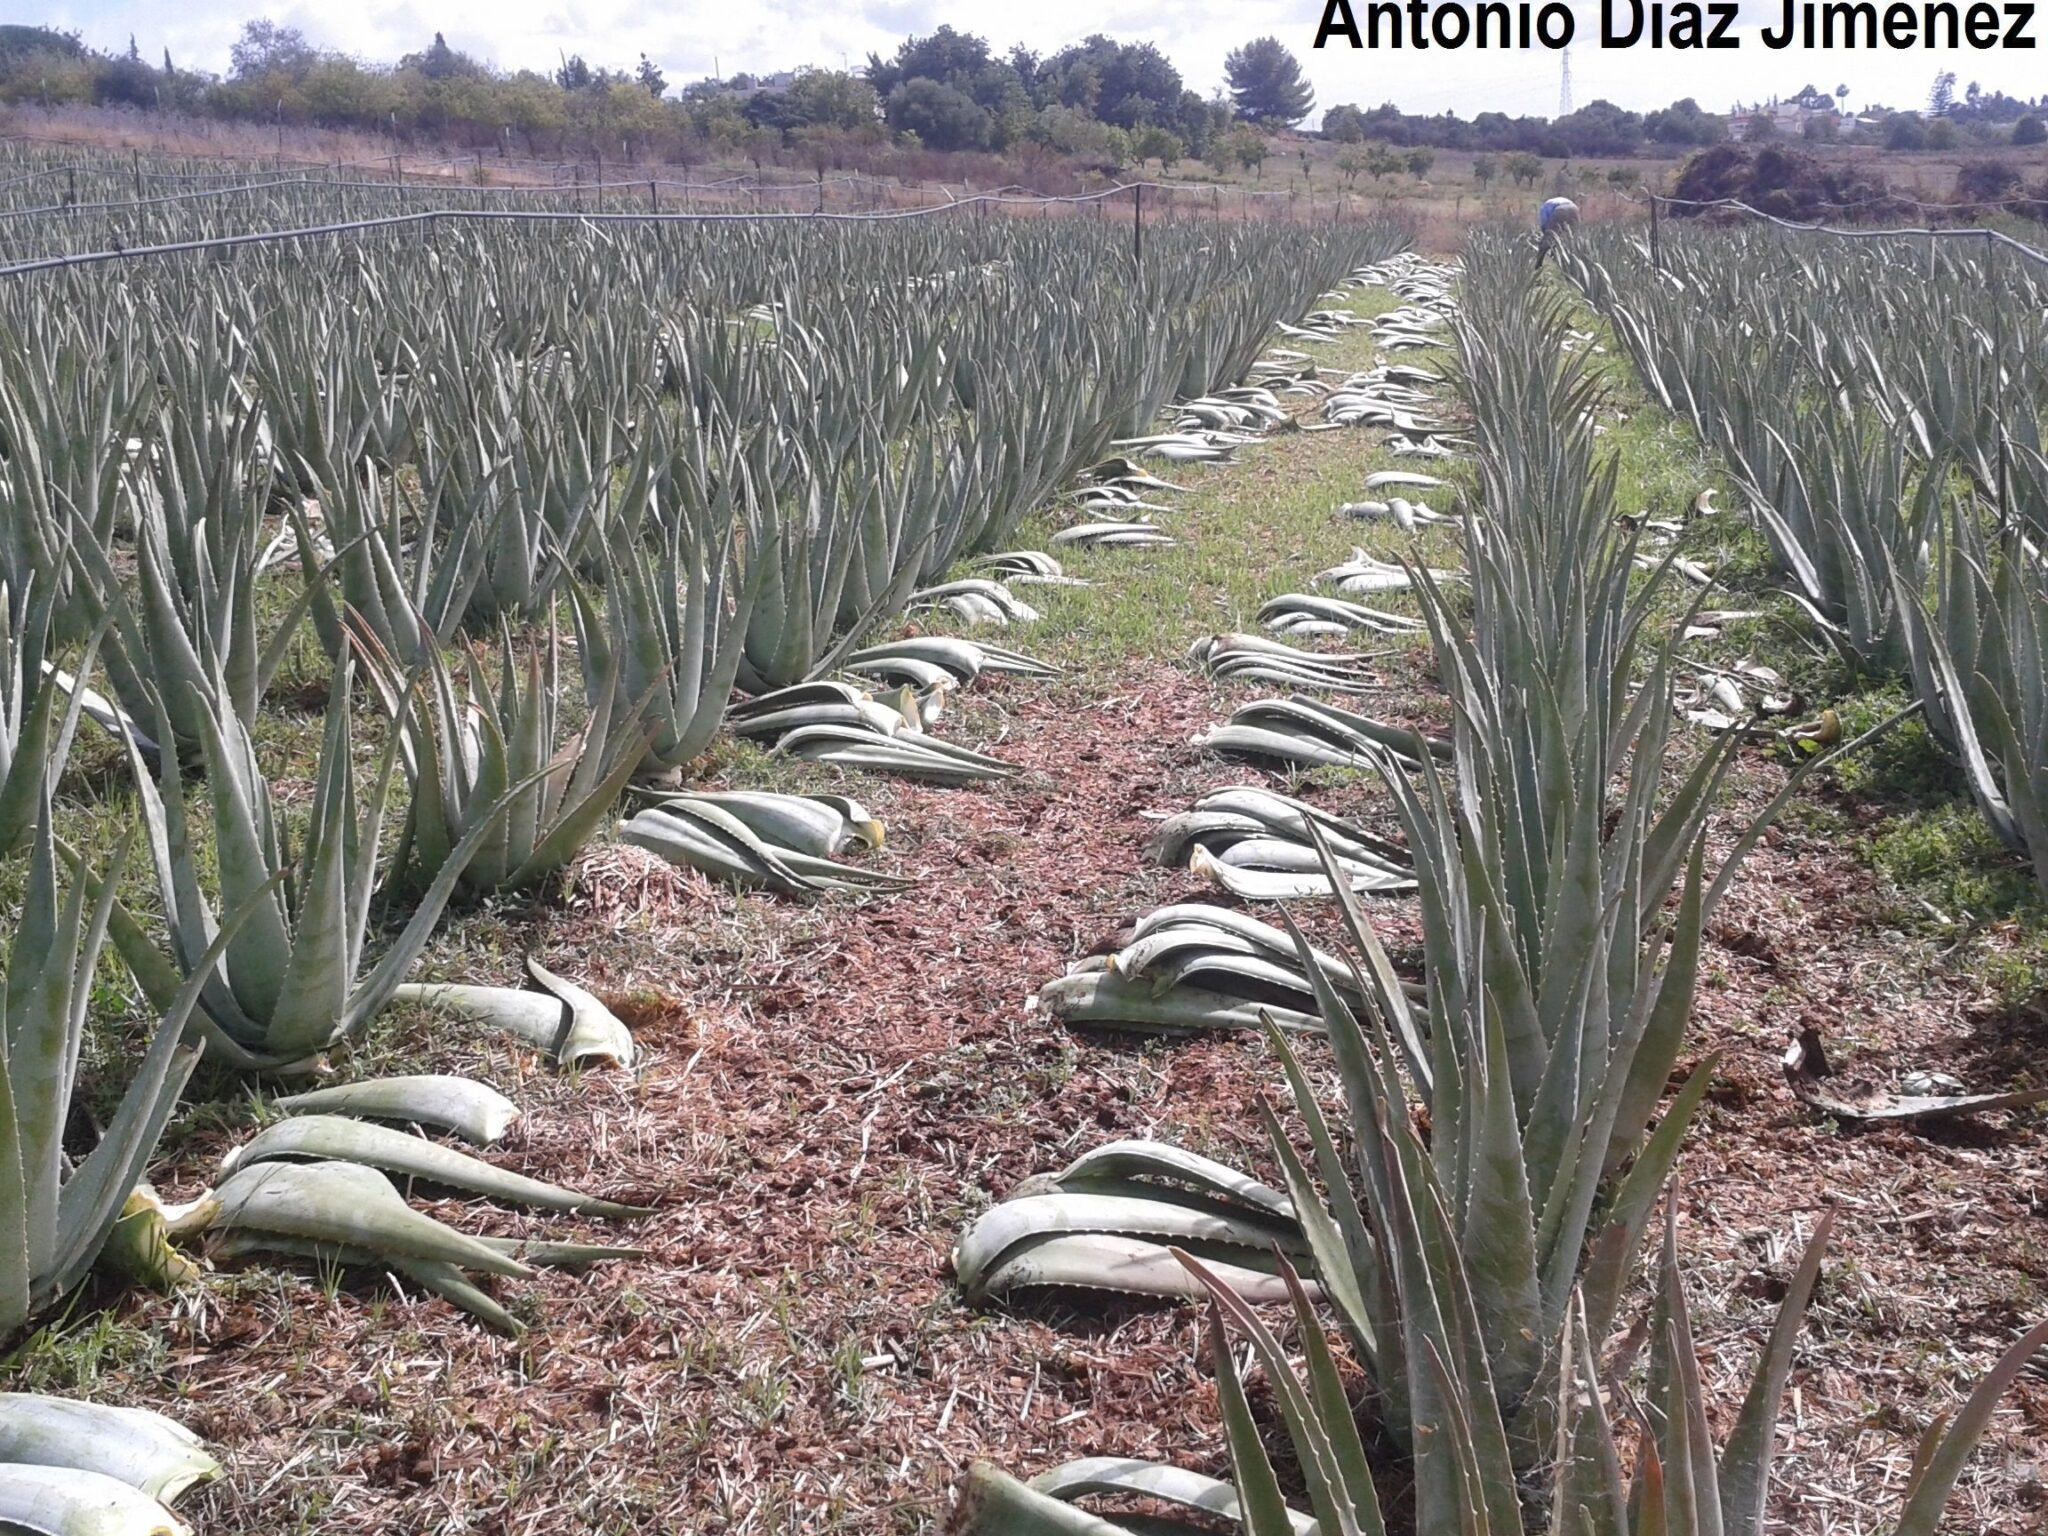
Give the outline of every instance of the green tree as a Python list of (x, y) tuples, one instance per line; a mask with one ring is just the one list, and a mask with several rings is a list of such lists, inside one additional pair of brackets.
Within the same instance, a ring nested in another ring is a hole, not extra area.
[(2011, 132), (2010, 141), (2013, 145), (2024, 147), (2048, 142), (2048, 127), (2038, 115), (2028, 114), (2018, 119)]
[(1526, 187), (1534, 185), (1542, 170), (1542, 160), (1536, 155), (1525, 150), (1507, 156), (1502, 165), (1506, 173), (1517, 185)]
[(652, 97), (659, 99), (664, 95), (667, 85), (664, 72), (643, 52), (639, 57), (635, 78), (639, 84), (649, 92)]
[(1322, 133), (1325, 138), (1343, 144), (1356, 144), (1362, 142), (1366, 135), (1364, 114), (1353, 104), (1339, 104), (1327, 110), (1322, 121)]
[(1945, 70), (1937, 73), (1931, 88), (1928, 103), (1929, 116), (1939, 117), (1946, 116), (1955, 109), (1955, 90), (1956, 76), (1953, 71)]
[(799, 70), (784, 98), (786, 113), (796, 126), (873, 137), (879, 128), (880, 106), (873, 88), (865, 79), (847, 72), (818, 69)]
[(300, 29), (278, 25), (264, 17), (246, 23), (230, 52), (232, 79), (246, 81), (271, 74), (300, 75), (310, 68), (317, 55)]
[(1186, 88), (1178, 71), (1152, 43), (1121, 43), (1097, 33), (1039, 63), (1026, 54), (1021, 62), (1013, 53), (1010, 67), (1022, 78), (1018, 63), (1027, 62), (1032, 77), (1027, 87), (1045, 105), (1059, 104), (1083, 110), (1107, 123), (1132, 131), (1150, 124), (1178, 131)]
[(1496, 175), (1498, 167), (1493, 155), (1482, 154), (1475, 157), (1472, 164), (1472, 172), (1475, 182), (1482, 188), (1488, 186)]
[(429, 48), (418, 58), (417, 67), (421, 75), (428, 80), (437, 80), (449, 78), (461, 72), (463, 61), (447, 43), (443, 34), (437, 31)]
[(1164, 128), (1154, 125), (1146, 125), (1134, 131), (1131, 142), (1132, 153), (1140, 162), (1157, 159), (1163, 171), (1169, 171), (1185, 152), (1185, 146), (1176, 135)]
[(887, 98), (886, 117), (892, 131), (915, 133), (923, 146), (940, 150), (983, 150), (990, 147), (993, 117), (963, 90), (926, 77), (915, 77), (896, 85)]
[(1607, 183), (1612, 190), (1618, 193), (1627, 193), (1638, 180), (1636, 172), (1629, 166), (1612, 166), (1606, 173)]
[(1226, 57), (1225, 72), (1238, 114), (1251, 122), (1290, 126), (1307, 116), (1314, 106), (1314, 95), (1293, 55), (1275, 37), (1262, 37), (1232, 52)]
[(1335, 165), (1347, 183), (1355, 184), (1357, 177), (1368, 167), (1368, 154), (1361, 145), (1347, 144), (1336, 154)]
[(1419, 180), (1425, 177), (1433, 165), (1435, 158), (1434, 152), (1428, 148), (1418, 147), (1408, 151), (1405, 156), (1405, 163), (1409, 173)]
[(1775, 141), (1780, 137), (1774, 118), (1766, 111), (1758, 111), (1750, 117), (1743, 134), (1744, 143), (1766, 143)]
[(1946, 151), (1954, 149), (1959, 141), (1960, 134), (1956, 124), (1951, 118), (1945, 116), (1937, 118), (1926, 127), (1926, 148), (1935, 151)]
[[(1022, 124), (1037, 105), (1014, 64), (995, 59), (986, 40), (941, 25), (930, 36), (907, 38), (890, 61), (871, 54), (864, 73), (880, 99), (890, 103), (901, 86), (921, 80), (944, 86), (970, 102), (984, 116), (975, 121), (954, 102), (915, 92), (905, 108), (912, 118), (940, 126), (949, 136), (965, 135), (972, 143), (937, 144), (918, 129), (925, 148), (1001, 148), (1011, 124)], [(1036, 65), (1029, 54), (1021, 54), (1021, 62)]]
[(1917, 116), (1905, 113), (1897, 113), (1887, 119), (1884, 128), (1884, 142), (1887, 149), (1895, 151), (1917, 151), (1927, 147), (1927, 134), (1925, 126)]
[(1262, 179), (1263, 165), (1271, 150), (1264, 136), (1248, 124), (1239, 124), (1228, 136), (1228, 142), (1233, 160), (1239, 167), (1252, 170)]
[(1376, 141), (1365, 145), (1365, 169), (1377, 185), (1388, 175), (1398, 175), (1406, 164), (1406, 157), (1401, 151), (1385, 143)]

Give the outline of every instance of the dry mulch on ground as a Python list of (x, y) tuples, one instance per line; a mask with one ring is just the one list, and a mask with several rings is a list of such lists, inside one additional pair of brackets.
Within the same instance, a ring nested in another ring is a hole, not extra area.
[[(505, 1161), (528, 1172), (662, 1208), (628, 1235), (649, 1257), (503, 1291), (534, 1327), (515, 1343), (375, 1280), (259, 1270), (174, 1301), (125, 1300), (121, 1314), (161, 1333), (163, 1356), (135, 1365), (137, 1400), (163, 1401), (227, 1451), (235, 1476), (203, 1512), (207, 1530), (346, 1529), (507, 1532), (646, 1528), (650, 1520), (699, 1531), (921, 1530), (964, 1463), (982, 1455), (1024, 1472), (1082, 1453), (1155, 1456), (1226, 1470), (1189, 1308), (1053, 1298), (986, 1315), (963, 1306), (945, 1270), (961, 1222), (1017, 1182), (1110, 1137), (1155, 1134), (1263, 1167), (1250, 1102), (1274, 1080), (1257, 1041), (1231, 1037), (1157, 1044), (1076, 1035), (1026, 1008), (1035, 987), (1151, 905), (1196, 894), (1190, 875), (1144, 868), (1145, 811), (1175, 810), (1206, 785), (1253, 777), (1183, 745), (1225, 706), (1185, 672), (1160, 666), (1126, 675), (1114, 695), (1006, 681), (947, 729), (1029, 768), (996, 789), (861, 788), (893, 829), (887, 860), (920, 882), (895, 898), (808, 906), (724, 893), (621, 849), (585, 861), (564, 912), (507, 913), (507, 943), (544, 935), (550, 956), (620, 1003), (648, 1054), (638, 1075), (534, 1076)], [(1882, 922), (1874, 879), (1843, 850), (1789, 835), (1761, 849), (1715, 920), (1695, 1053), (1722, 1049), (1721, 1083), (1682, 1163), (1684, 1234), (1706, 1367), (1730, 1412), (1800, 1241), (1827, 1203), (1844, 1211), (1794, 1386), (1775, 1529), (1869, 1531), (1903, 1476), (1913, 1438), (2040, 1308), (2048, 1148), (2036, 1124), (1842, 1134), (1791, 1100), (1776, 1061), (1792, 1031), (1818, 1021), (1847, 1065), (1877, 1076), (1924, 1064), (1994, 1087), (2041, 1049), (2039, 1016), (1987, 1018)], [(1957, 1505), (1956, 1531), (2037, 1531), (2048, 1387), (2032, 1379), (2016, 1390)], [(534, 1233), (561, 1224), (449, 1207), (458, 1223)], [(1404, 902), (1381, 906), (1396, 953), (1414, 937)], [(1740, 794), (1752, 810), (1777, 771), (1759, 764)], [(198, 1135), (183, 1149), (191, 1166), (230, 1138)], [(501, 1047), (485, 1047), (487, 1064), (523, 1065)]]
[[(1192, 1315), (1178, 1308), (1033, 1302), (999, 1316), (963, 1307), (946, 1269), (962, 1221), (1021, 1180), (1114, 1136), (1160, 1134), (1242, 1161), (1258, 1150), (1251, 1098), (1273, 1082), (1257, 1041), (1085, 1039), (1026, 1007), (1038, 986), (1149, 907), (1198, 894), (1191, 875), (1144, 868), (1145, 812), (1179, 810), (1203, 786), (1258, 778), (1184, 745), (1223, 709), (1191, 674), (1161, 666), (1120, 676), (1114, 695), (1005, 680), (944, 729), (1027, 768), (1020, 780), (979, 791), (849, 783), (892, 827), (882, 863), (919, 878), (915, 889), (867, 904), (734, 898), (626, 849), (602, 848), (581, 866), (565, 910), (503, 913), (505, 949), (542, 942), (547, 959), (619, 1004), (647, 1055), (638, 1072), (528, 1081), (528, 1117), (498, 1159), (524, 1172), (661, 1209), (656, 1218), (602, 1238), (644, 1244), (648, 1258), (498, 1289), (534, 1327), (516, 1343), (486, 1334), (439, 1300), (395, 1293), (380, 1280), (260, 1270), (184, 1301), (124, 1300), (122, 1315), (161, 1334), (164, 1352), (134, 1400), (180, 1394), (174, 1410), (227, 1452), (235, 1476), (201, 1517), (211, 1531), (276, 1530), (328, 1498), (320, 1529), (528, 1531), (625, 1529), (655, 1518), (706, 1531), (920, 1529), (966, 1461), (983, 1454), (1023, 1470), (1088, 1452), (1173, 1456), (1222, 1471), (1210, 1394), (1193, 1368)], [(185, 1139), (173, 1193), (189, 1193), (233, 1135), (203, 1131)], [(563, 1225), (450, 1204), (438, 1213), (468, 1228), (537, 1234)], [(515, 1053), (481, 1047), (502, 1082)]]

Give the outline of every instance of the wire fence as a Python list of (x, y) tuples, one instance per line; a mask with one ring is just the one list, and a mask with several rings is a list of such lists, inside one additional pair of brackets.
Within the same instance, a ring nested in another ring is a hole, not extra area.
[[(1139, 242), (1147, 211), (1146, 193), (1154, 193), (1153, 218), (1183, 216), (1161, 200), (1191, 190), (1186, 185), (1142, 181), (1119, 184), (1096, 192), (1068, 195), (981, 193), (917, 207), (867, 210), (615, 211), (443, 207), (321, 224), (242, 232), (152, 244), (53, 254), (0, 265), (0, 278), (103, 263), (237, 248), (409, 227), (425, 228), (445, 223), (482, 223), (628, 225), (774, 221), (838, 223), (885, 222), (992, 211), (1046, 213), (1059, 209), (1105, 213), (1110, 202), (1128, 196), (1131, 201), (1134, 243)], [(1322, 206), (1334, 217), (1343, 211), (1339, 200), (1325, 200)], [(1218, 195), (1210, 211), (1221, 217), (1223, 203)], [(1315, 218), (1315, 200), (1309, 199), (1310, 217)]]
[[(1676, 198), (1648, 192), (1629, 200), (1647, 204), (1653, 211), (1653, 228), (1658, 210), (1682, 207), (1702, 211), (1724, 210), (1739, 213), (1790, 231), (1857, 239), (1915, 238), (1919, 239), (1976, 241), (1989, 248), (2004, 247), (2031, 261), (2048, 266), (2048, 254), (2004, 232), (1986, 227), (1914, 227), (1850, 228), (1819, 223), (1804, 223), (1779, 217), (1732, 198), (1701, 200)], [(1957, 205), (1917, 204), (1922, 207), (1952, 207)]]

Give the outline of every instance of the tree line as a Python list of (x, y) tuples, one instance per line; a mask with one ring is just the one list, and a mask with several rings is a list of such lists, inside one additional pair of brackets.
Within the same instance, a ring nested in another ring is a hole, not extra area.
[[(684, 166), (714, 159), (814, 160), (820, 168), (860, 163), (861, 152), (880, 148), (999, 155), (1029, 175), (1052, 161), (1105, 172), (1203, 159), (1219, 172), (1264, 170), (1275, 132), (1299, 128), (1316, 104), (1296, 58), (1273, 37), (1252, 40), (1226, 58), (1227, 89), (1203, 98), (1156, 46), (1094, 35), (1044, 56), (1019, 47), (999, 55), (985, 39), (943, 25), (851, 70), (799, 69), (788, 75), (698, 81), (672, 91), (662, 69), (645, 55), (622, 69), (567, 55), (553, 71), (503, 71), (451, 47), (443, 37), (387, 66), (314, 47), (298, 29), (259, 19), (243, 27), (223, 77), (144, 57), (132, 38), (126, 52), (96, 52), (72, 32), (0, 24), (0, 104), (116, 106), (296, 127), (366, 130), (468, 151), (655, 159)], [(1729, 137), (1727, 121), (1688, 98), (1643, 114), (1600, 100), (1555, 119), (1494, 113), (1412, 115), (1389, 103), (1367, 109), (1345, 102), (1323, 113), (1320, 134), (1338, 144), (1337, 167), (1346, 178), (1427, 173), (1433, 150), (1472, 151), (1518, 182), (1531, 157), (1623, 159), (1709, 147)], [(1899, 117), (1886, 135), (1894, 148), (1941, 147), (2020, 117), (2027, 142), (2041, 130), (2027, 103), (1971, 86), (1959, 93), (1952, 74), (1938, 76), (1927, 120)], [(1809, 86), (1794, 100), (1839, 101)]]
[(1155, 46), (1095, 35), (1044, 57), (1019, 48), (1000, 58), (985, 40), (943, 26), (854, 71), (805, 68), (785, 77), (703, 80), (672, 91), (662, 69), (644, 55), (628, 69), (595, 65), (577, 54), (550, 71), (503, 71), (451, 47), (438, 32), (427, 47), (385, 67), (313, 46), (299, 29), (259, 19), (243, 27), (224, 76), (179, 66), (166, 50), (160, 63), (143, 55), (132, 37), (126, 52), (96, 52), (73, 33), (19, 25), (0, 26), (0, 104), (114, 106), (286, 126), (373, 131), (465, 149), (543, 154), (613, 153), (681, 162), (738, 153), (759, 159), (797, 149), (834, 160), (861, 145), (1069, 157), (1110, 167), (1211, 156), (1227, 164), (1253, 164), (1264, 155), (1245, 138), (1249, 125), (1286, 126), (1305, 116), (1314, 103), (1294, 59), (1273, 39), (1263, 39), (1232, 55), (1233, 92), (1203, 99)]

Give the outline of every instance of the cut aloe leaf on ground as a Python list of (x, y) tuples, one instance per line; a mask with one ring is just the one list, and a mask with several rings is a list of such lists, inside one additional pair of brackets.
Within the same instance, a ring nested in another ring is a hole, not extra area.
[(1043, 986), (1037, 995), (1038, 1004), (1052, 1017), (1074, 1024), (1152, 1032), (1185, 1033), (1218, 1029), (1262, 1029), (1262, 1015), (1269, 1015), (1278, 1027), (1294, 1032), (1319, 1033), (1324, 1027), (1318, 1015), (1277, 1007), (1265, 1007), (1238, 997), (1183, 986), (1158, 995), (1148, 982), (1120, 977), (1101, 970), (1061, 976)]
[(97, 1472), (165, 1504), (174, 1503), (188, 1488), (220, 1477), (222, 1468), (193, 1432), (163, 1416), (140, 1408), (107, 1405), (39, 1394), (0, 1392), (0, 1462)]
[(1259, 1212), (1221, 1213), (1210, 1203), (1194, 1203), (1180, 1188), (1164, 1185), (1144, 1197), (1059, 1191), (1011, 1198), (992, 1206), (968, 1225), (952, 1255), (956, 1276), (971, 1299), (1020, 1285), (1074, 1285), (1164, 1296), (1193, 1296), (1186, 1277), (1175, 1279), (1159, 1261), (1171, 1262), (1168, 1245), (1199, 1249), (1254, 1274), (1265, 1275), (1275, 1249), (1304, 1257), (1308, 1248), (1297, 1222)]
[(460, 1151), (393, 1128), (334, 1115), (316, 1114), (287, 1118), (267, 1127), (224, 1159), (222, 1171), (230, 1173), (278, 1160), (349, 1163), (474, 1194), (502, 1203), (617, 1218), (634, 1218), (652, 1214), (647, 1208), (626, 1205), (577, 1192), (505, 1170)]
[(225, 1232), (244, 1231), (359, 1248), (383, 1257), (441, 1262), (490, 1273), (526, 1279), (533, 1269), (409, 1206), (382, 1172), (353, 1163), (262, 1162), (237, 1169), (220, 1187), (221, 1206), (214, 1229)]
[(294, 1114), (330, 1114), (419, 1125), (450, 1131), (472, 1144), (487, 1145), (499, 1140), (520, 1115), (516, 1104), (492, 1087), (470, 1079), (446, 1074), (419, 1074), (370, 1079), (273, 1099), (273, 1107)]
[(548, 1054), (559, 1065), (567, 1067), (596, 1062), (630, 1068), (634, 1060), (634, 1046), (628, 1028), (589, 991), (553, 973), (530, 955), (525, 964), (537, 990), (454, 983), (420, 983), (400, 985), (393, 1000), (444, 1009), (505, 1031)]
[(64, 1467), (0, 1464), (0, 1531), (28, 1531), (43, 1536), (191, 1536), (191, 1528), (160, 1502), (117, 1479), (95, 1472)]

